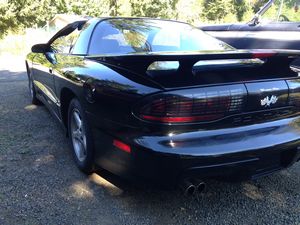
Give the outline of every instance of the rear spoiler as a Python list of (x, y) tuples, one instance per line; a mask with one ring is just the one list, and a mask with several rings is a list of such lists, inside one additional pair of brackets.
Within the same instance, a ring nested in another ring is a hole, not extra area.
[(155, 62), (166, 61), (175, 61), (179, 62), (179, 70), (182, 72), (191, 71), (193, 66), (200, 61), (216, 60), (237, 59), (259, 59), (280, 58), (289, 59), (289, 61), (292, 61), (300, 56), (300, 51), (294, 50), (261, 50), (246, 50), (224, 51), (213, 52), (209, 51), (203, 52), (162, 52), (142, 53), (138, 53), (119, 55), (104, 55), (86, 56), (87, 59), (93, 60), (104, 63), (112, 65), (120, 68), (124, 68), (135, 72), (144, 74), (147, 70), (150, 65)]

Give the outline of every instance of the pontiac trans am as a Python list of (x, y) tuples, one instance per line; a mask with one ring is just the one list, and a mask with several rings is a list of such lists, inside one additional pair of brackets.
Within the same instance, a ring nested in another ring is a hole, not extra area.
[(94, 18), (80, 20), (68, 25), (52, 37), (48, 43), (33, 45), (32, 52), (27, 55), (26, 62), (31, 100), (33, 104), (44, 104), (59, 121), (65, 129), (77, 166), (86, 173), (90, 173), (99, 167), (124, 178), (143, 181), (164, 182), (179, 182), (186, 179), (204, 179), (214, 177), (224, 177), (248, 179), (254, 179), (293, 165), (300, 157), (300, 118), (299, 114), (300, 100), (300, 87), (299, 68), (292, 63), (300, 56), (300, 51), (272, 50), (238, 50), (206, 34), (197, 28), (182, 22), (143, 18)]

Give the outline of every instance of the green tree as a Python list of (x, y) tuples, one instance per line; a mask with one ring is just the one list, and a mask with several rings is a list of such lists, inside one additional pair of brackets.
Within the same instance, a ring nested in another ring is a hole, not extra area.
[(8, 0), (7, 4), (0, 5), (0, 37), (7, 34), (8, 30), (16, 31), (28, 27), (32, 27), (33, 25), (40, 26), (45, 25), (47, 21), (51, 18), (57, 13), (62, 13), (66, 12), (67, 8), (66, 9), (64, 0), (57, 0), (59, 1), (51, 0), (43, 0), (39, 1), (29, 0)]
[(66, 4), (67, 12), (67, 13), (72, 14), (87, 16), (95, 16), (95, 17), (103, 15), (103, 14), (108, 15), (109, 15), (108, 10), (109, 12), (108, 2), (103, 0), (83, 0), (79, 1), (75, 0), (67, 0)]
[(251, 10), (251, 6), (248, 1), (242, 0), (232, 0), (233, 9), (235, 14), (238, 21), (243, 21), (245, 13)]
[(201, 16), (202, 14), (200, 13), (204, 10), (203, 7), (203, 0), (179, 0), (176, 5), (176, 8), (174, 14), (175, 14), (174, 18), (181, 21), (185, 21), (189, 23), (193, 23), (203, 21), (203, 19)]
[(8, 30), (11, 29), (15, 29), (17, 26), (17, 22), (14, 18), (14, 14), (11, 11), (8, 5), (2, 4), (0, 4), (0, 39), (7, 34)]
[(255, 13), (258, 12), (261, 7), (265, 5), (268, 1), (269, 0), (254, 0), (252, 4), (252, 9)]
[(131, 15), (134, 16), (157, 17), (166, 18), (173, 18), (175, 14), (175, 10), (178, 0), (130, 0), (131, 10)]
[(233, 12), (233, 10), (231, 2), (227, 0), (204, 0), (203, 3), (203, 8), (206, 9), (202, 12), (202, 16), (207, 20), (212, 21), (219, 21), (226, 17), (225, 16), (231, 12)]

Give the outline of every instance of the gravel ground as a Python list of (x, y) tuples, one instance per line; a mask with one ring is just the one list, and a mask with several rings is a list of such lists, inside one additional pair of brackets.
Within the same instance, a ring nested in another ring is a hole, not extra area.
[(0, 225), (25, 224), (32, 225), (41, 224), (166, 224), (300, 224), (300, 163), (296, 164), (292, 168), (259, 180), (239, 183), (229, 183), (217, 181), (208, 181), (208, 191), (196, 197), (184, 197), (179, 190), (168, 191), (149, 188), (142, 189), (124, 185), (119, 186), (108, 182), (103, 174), (94, 174), (88, 177), (80, 172), (73, 163), (71, 152), (63, 132), (59, 125), (46, 109), (42, 106), (37, 107), (30, 104), (28, 95), (27, 82), (23, 61), (13, 58), (2, 57), (0, 67), (0, 213)]

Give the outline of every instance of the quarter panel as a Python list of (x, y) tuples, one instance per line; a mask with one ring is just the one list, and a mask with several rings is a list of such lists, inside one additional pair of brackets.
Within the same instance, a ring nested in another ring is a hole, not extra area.
[(124, 77), (116, 68), (115, 70), (95, 61), (89, 60), (82, 56), (61, 55), (57, 54), (57, 64), (54, 71), (55, 77), (56, 94), (60, 96), (62, 89), (67, 88), (71, 90), (77, 97), (89, 115), (91, 125), (94, 126), (109, 130), (128, 126), (130, 127), (135, 126), (138, 121), (132, 114), (132, 108), (143, 96), (162, 90), (147, 85), (147, 79), (140, 82), (141, 78), (135, 76), (128, 73)]

